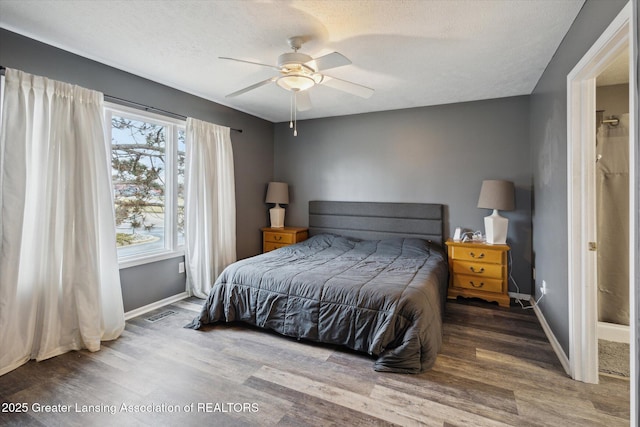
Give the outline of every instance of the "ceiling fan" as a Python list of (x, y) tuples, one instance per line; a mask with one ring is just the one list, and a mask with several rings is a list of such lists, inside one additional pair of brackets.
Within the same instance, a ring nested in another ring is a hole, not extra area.
[(364, 98), (368, 98), (375, 92), (371, 88), (355, 83), (327, 75), (323, 71), (338, 67), (351, 64), (350, 60), (338, 52), (334, 52), (315, 58), (298, 51), (306, 40), (304, 36), (296, 36), (288, 38), (288, 43), (293, 51), (281, 54), (278, 58), (277, 66), (228, 57), (219, 57), (220, 59), (236, 61), (271, 68), (279, 72), (278, 74), (266, 80), (256, 83), (225, 96), (228, 98), (235, 97), (268, 84), (275, 83), (282, 88), (292, 92), (291, 117), (290, 127), (294, 128), (294, 135), (297, 134), (294, 115), (298, 111), (308, 111), (312, 106), (307, 90), (321, 84)]

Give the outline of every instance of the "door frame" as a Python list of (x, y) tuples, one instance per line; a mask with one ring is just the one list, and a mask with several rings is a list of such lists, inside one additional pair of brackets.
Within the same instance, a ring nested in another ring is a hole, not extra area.
[[(589, 242), (596, 242), (595, 139), (595, 79), (619, 53), (628, 48), (630, 52), (629, 76), (630, 112), (635, 111), (633, 72), (635, 68), (633, 57), (634, 45), (632, 15), (632, 4), (629, 2), (590, 49), (567, 76), (567, 151), (568, 256), (569, 326), (569, 356), (570, 374), (574, 379), (589, 383), (598, 383), (597, 314), (597, 289), (596, 252), (589, 250)], [(635, 143), (635, 118), (630, 114), (629, 150), (630, 170), (629, 228), (631, 236), (635, 236), (635, 216), (637, 205), (635, 198), (635, 163), (638, 153)], [(631, 355), (635, 355), (635, 271), (636, 265), (635, 242), (633, 238), (629, 242), (630, 333)], [(630, 401), (634, 401), (637, 391), (632, 381)], [(631, 359), (631, 378), (635, 378), (635, 361)]]

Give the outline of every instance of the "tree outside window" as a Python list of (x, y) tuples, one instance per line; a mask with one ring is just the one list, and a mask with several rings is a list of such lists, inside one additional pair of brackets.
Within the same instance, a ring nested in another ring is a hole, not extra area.
[(185, 130), (180, 126), (170, 122), (166, 123), (137, 115), (131, 115), (110, 109), (107, 113), (111, 125), (111, 160), (114, 197), (118, 254), (121, 259), (139, 255), (170, 250), (184, 244), (184, 184), (185, 162)]

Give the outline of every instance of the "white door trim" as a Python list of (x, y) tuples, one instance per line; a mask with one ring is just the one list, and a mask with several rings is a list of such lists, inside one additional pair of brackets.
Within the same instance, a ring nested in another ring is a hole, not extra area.
[[(568, 248), (569, 333), (569, 355), (570, 373), (573, 379), (589, 383), (598, 383), (597, 320), (597, 299), (596, 252), (589, 251), (589, 242), (596, 242), (595, 181), (595, 78), (610, 64), (612, 60), (633, 42), (631, 34), (632, 3), (628, 3), (567, 77), (567, 134)], [(630, 142), (630, 165), (637, 154)], [(630, 265), (634, 263), (634, 247), (630, 241)], [(635, 205), (633, 191), (630, 191), (630, 209)], [(633, 266), (630, 275), (630, 290), (633, 291)], [(630, 125), (630, 141), (633, 141), (633, 124)], [(629, 229), (634, 232), (633, 220)], [(630, 93), (633, 87), (630, 83)], [(630, 176), (635, 176), (631, 170)]]

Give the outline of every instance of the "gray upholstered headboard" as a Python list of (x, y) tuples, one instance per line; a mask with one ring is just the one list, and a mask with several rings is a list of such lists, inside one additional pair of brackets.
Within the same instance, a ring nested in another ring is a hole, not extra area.
[(443, 204), (403, 203), (361, 202), (309, 201), (309, 231), (311, 235), (322, 233), (330, 233), (363, 239), (371, 239), (375, 240), (393, 237), (417, 237), (429, 240), (439, 245), (443, 244), (444, 225), (443, 212)]

